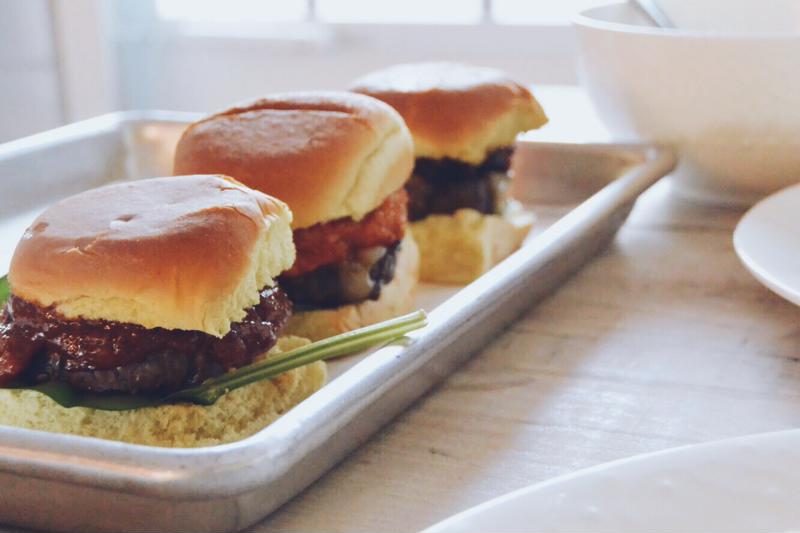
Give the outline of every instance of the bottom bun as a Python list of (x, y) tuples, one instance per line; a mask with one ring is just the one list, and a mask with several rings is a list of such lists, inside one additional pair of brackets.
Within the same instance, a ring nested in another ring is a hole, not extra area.
[(515, 203), (502, 215), (485, 215), (473, 209), (459, 209), (452, 215), (432, 215), (411, 224), (412, 232), (418, 244), (421, 256), (420, 277), (422, 281), (449, 284), (467, 284), (474, 280), (519, 248), (531, 229), (534, 219), (531, 213), (523, 210), (519, 204)]
[(285, 330), (291, 334), (307, 338), (315, 341), (402, 315), (414, 309), (414, 298), (419, 277), (419, 267), (420, 255), (417, 245), (410, 232), (407, 232), (398, 253), (394, 279), (382, 288), (379, 300), (368, 300), (361, 303), (342, 306), (337, 308), (293, 313)]
[[(0, 389), (0, 424), (53, 432), (72, 434), (153, 446), (174, 447), (190, 447), (211, 446), (239, 440), (254, 434), (322, 387), (326, 378), (326, 368), (324, 362), (317, 362), (284, 373), (271, 380), (261, 381), (227, 393), (211, 406), (176, 404), (125, 411), (109, 411), (80, 407), (64, 408), (46, 396), (31, 390)], [(308, 344), (307, 340), (294, 337), (283, 337), (268, 355), (272, 356)]]

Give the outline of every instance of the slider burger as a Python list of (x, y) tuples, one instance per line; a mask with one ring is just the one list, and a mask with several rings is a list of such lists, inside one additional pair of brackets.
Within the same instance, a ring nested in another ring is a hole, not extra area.
[(542, 126), (547, 121), (544, 112), (529, 90), (497, 70), (454, 63), (422, 63), (398, 65), (367, 74), (353, 83), (350, 90), (378, 98), (395, 108), (404, 119), (413, 137), (416, 160), (412, 177), (406, 186), (409, 196), (409, 220), (422, 257), (421, 278), (426, 281), (449, 283), (467, 283), (479, 276), (519, 247), (531, 227), (532, 216), (521, 211), (519, 204), (508, 199), (509, 169), (516, 136), (521, 132)]
[[(275, 279), (293, 264), (295, 255), (290, 227), (292, 214), (283, 202), (247, 188), (227, 176), (199, 175), (151, 179), (110, 185), (73, 196), (50, 207), (26, 230), (14, 253), (9, 272), (11, 295), (0, 313), (0, 386), (62, 382), (74, 390), (105, 394), (168, 394), (253, 362), (275, 346), (291, 314), (291, 303)], [(324, 363), (316, 363), (231, 391), (212, 406), (174, 404), (123, 411), (105, 411), (79, 407), (66, 409), (34, 390), (0, 389), (0, 423), (160, 446), (201, 446), (236, 440), (254, 433), (320, 387), (325, 377)]]
[(296, 307), (286, 331), (314, 341), (409, 312), (418, 275), (418, 251), (407, 230), (407, 195), (404, 187), (413, 166), (412, 140), (400, 116), (391, 107), (371, 97), (344, 92), (279, 93), (218, 113), (189, 126), (176, 147), (174, 174), (219, 173), (230, 175), (246, 185), (285, 201), (294, 213), (293, 226), (297, 260), (278, 280)]

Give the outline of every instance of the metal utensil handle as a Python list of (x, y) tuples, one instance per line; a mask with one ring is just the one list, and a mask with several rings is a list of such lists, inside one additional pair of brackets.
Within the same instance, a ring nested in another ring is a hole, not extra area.
[(654, 25), (660, 28), (665, 28), (676, 29), (675, 25), (654, 0), (629, 0), (629, 4), (631, 5), (650, 20)]

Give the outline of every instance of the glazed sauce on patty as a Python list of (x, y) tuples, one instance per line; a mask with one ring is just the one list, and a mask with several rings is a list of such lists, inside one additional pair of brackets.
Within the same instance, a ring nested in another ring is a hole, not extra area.
[(82, 390), (109, 392), (171, 391), (197, 384), (208, 378), (250, 363), (257, 356), (272, 348), (291, 313), (291, 302), (279, 286), (261, 289), (259, 302), (247, 310), (244, 319), (231, 325), (231, 329), (222, 339), (199, 331), (147, 328), (134, 324), (99, 320), (69, 319), (62, 316), (52, 307), (42, 307), (13, 295), (0, 312), (0, 385), (5, 385), (13, 380), (31, 383), (62, 381)]

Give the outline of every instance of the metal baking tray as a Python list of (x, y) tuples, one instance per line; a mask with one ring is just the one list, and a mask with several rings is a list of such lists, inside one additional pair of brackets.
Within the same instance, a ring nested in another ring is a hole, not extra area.
[[(226, 445), (192, 449), (159, 448), (0, 426), (0, 522), (39, 529), (70, 531), (234, 531), (249, 527), (305, 488), (499, 333), (524, 310), (542, 300), (608, 244), (626, 218), (638, 196), (673, 168), (676, 159), (668, 149), (644, 145), (520, 143), (514, 161), (516, 197), (532, 208), (539, 218), (536, 229), (521, 249), (473, 283), (463, 288), (422, 286), (419, 301), (430, 311), (430, 325), (399, 342), (364, 355), (330, 363), (330, 381), (319, 391), (253, 437)], [(164, 112), (126, 112), (102, 116), (0, 146), (0, 271), (5, 272), (14, 246), (26, 226), (49, 202), (112, 181), (170, 174), (173, 148), (186, 123), (199, 117), (193, 114)]]

